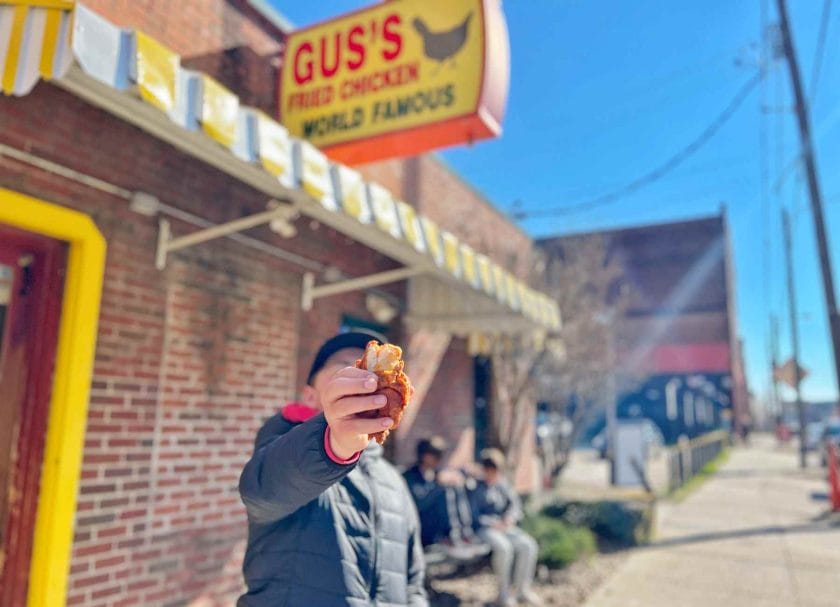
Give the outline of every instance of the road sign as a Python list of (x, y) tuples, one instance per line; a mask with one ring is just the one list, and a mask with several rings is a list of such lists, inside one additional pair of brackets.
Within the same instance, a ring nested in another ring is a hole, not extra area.
[[(783, 365), (775, 367), (773, 374), (775, 380), (784, 383), (794, 389), (796, 388), (796, 363), (791, 357)], [(808, 375), (809, 371), (799, 365), (799, 375), (800, 381), (805, 379)]]

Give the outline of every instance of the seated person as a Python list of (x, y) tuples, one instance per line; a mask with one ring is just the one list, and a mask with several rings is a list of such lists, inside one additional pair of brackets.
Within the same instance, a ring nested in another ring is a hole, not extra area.
[(417, 442), (417, 463), (403, 474), (417, 506), (420, 519), (422, 544), (425, 546), (443, 541), (454, 544), (460, 544), (469, 541), (473, 535), (471, 507), (464, 486), (464, 479), (458, 472), (440, 469), (442, 458), (447, 446), (445, 441), (439, 436)]
[(498, 604), (502, 606), (516, 605), (518, 600), (531, 605), (543, 605), (542, 601), (530, 588), (534, 578), (539, 547), (533, 538), (517, 526), (523, 515), (519, 497), (503, 476), (505, 461), (504, 455), (497, 449), (487, 449), (481, 453), (481, 463), (484, 478), (479, 483), (473, 495), (474, 510), (479, 524), (478, 536), (492, 547), (491, 564), (498, 581), (499, 591)]

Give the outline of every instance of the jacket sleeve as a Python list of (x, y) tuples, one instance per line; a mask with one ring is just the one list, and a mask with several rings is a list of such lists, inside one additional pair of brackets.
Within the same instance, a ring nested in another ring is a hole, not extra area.
[(429, 603), (425, 587), (425, 561), (420, 533), (419, 520), (415, 509), (412, 504), (411, 510), (413, 519), (413, 532), (410, 536), (407, 548), (408, 552), (408, 572), (407, 587), (408, 605), (411, 607), (428, 607)]
[(522, 502), (519, 496), (512, 486), (508, 484), (506, 488), (508, 495), (508, 505), (505, 512), (505, 516), (510, 517), (513, 521), (517, 523), (521, 521), (524, 515), (522, 506)]
[(481, 482), (474, 491), (470, 495), (474, 514), (476, 517), (480, 526), (485, 527), (491, 527), (502, 519), (491, 505), (487, 498), (487, 487)]
[(270, 435), (263, 430), (259, 433), (254, 453), (242, 472), (239, 485), (240, 494), (251, 522), (261, 524), (277, 521), (291, 514), (317, 497), (332, 485), (342, 479), (354, 468), (355, 464), (340, 464), (331, 460), (326, 452), (324, 441), (327, 425), (324, 415), (320, 414), (282, 434)]

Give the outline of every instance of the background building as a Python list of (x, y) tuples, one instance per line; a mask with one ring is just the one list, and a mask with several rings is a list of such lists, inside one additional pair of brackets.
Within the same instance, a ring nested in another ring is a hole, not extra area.
[(608, 258), (617, 260), (623, 270), (618, 287), (624, 288), (629, 300), (624, 314), (616, 320), (614, 334), (617, 365), (628, 384), (635, 387), (617, 395), (618, 417), (649, 417), (659, 426), (666, 442), (671, 443), (683, 435), (692, 437), (734, 421), (736, 429), (748, 413), (748, 399), (744, 373), (742, 348), (737, 334), (733, 272), (726, 216), (722, 215), (686, 221), (548, 238), (538, 243), (550, 255), (562, 255), (564, 250), (592, 236), (604, 237)]

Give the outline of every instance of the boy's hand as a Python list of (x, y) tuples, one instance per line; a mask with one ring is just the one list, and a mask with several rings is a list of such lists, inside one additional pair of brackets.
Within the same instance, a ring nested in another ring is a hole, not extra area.
[(368, 371), (352, 367), (347, 367), (335, 372), (325, 387), (321, 397), (326, 419), (330, 428), (329, 437), (330, 447), (336, 456), (343, 459), (349, 459), (368, 445), (370, 435), (392, 426), (393, 420), (389, 417), (375, 417), (375, 411), (386, 404), (386, 397), (382, 395), (373, 395), (378, 383), (376, 375)]
[(438, 472), (437, 479), (441, 485), (449, 487), (459, 487), (464, 486), (465, 482), (464, 476), (459, 470), (445, 469)]

